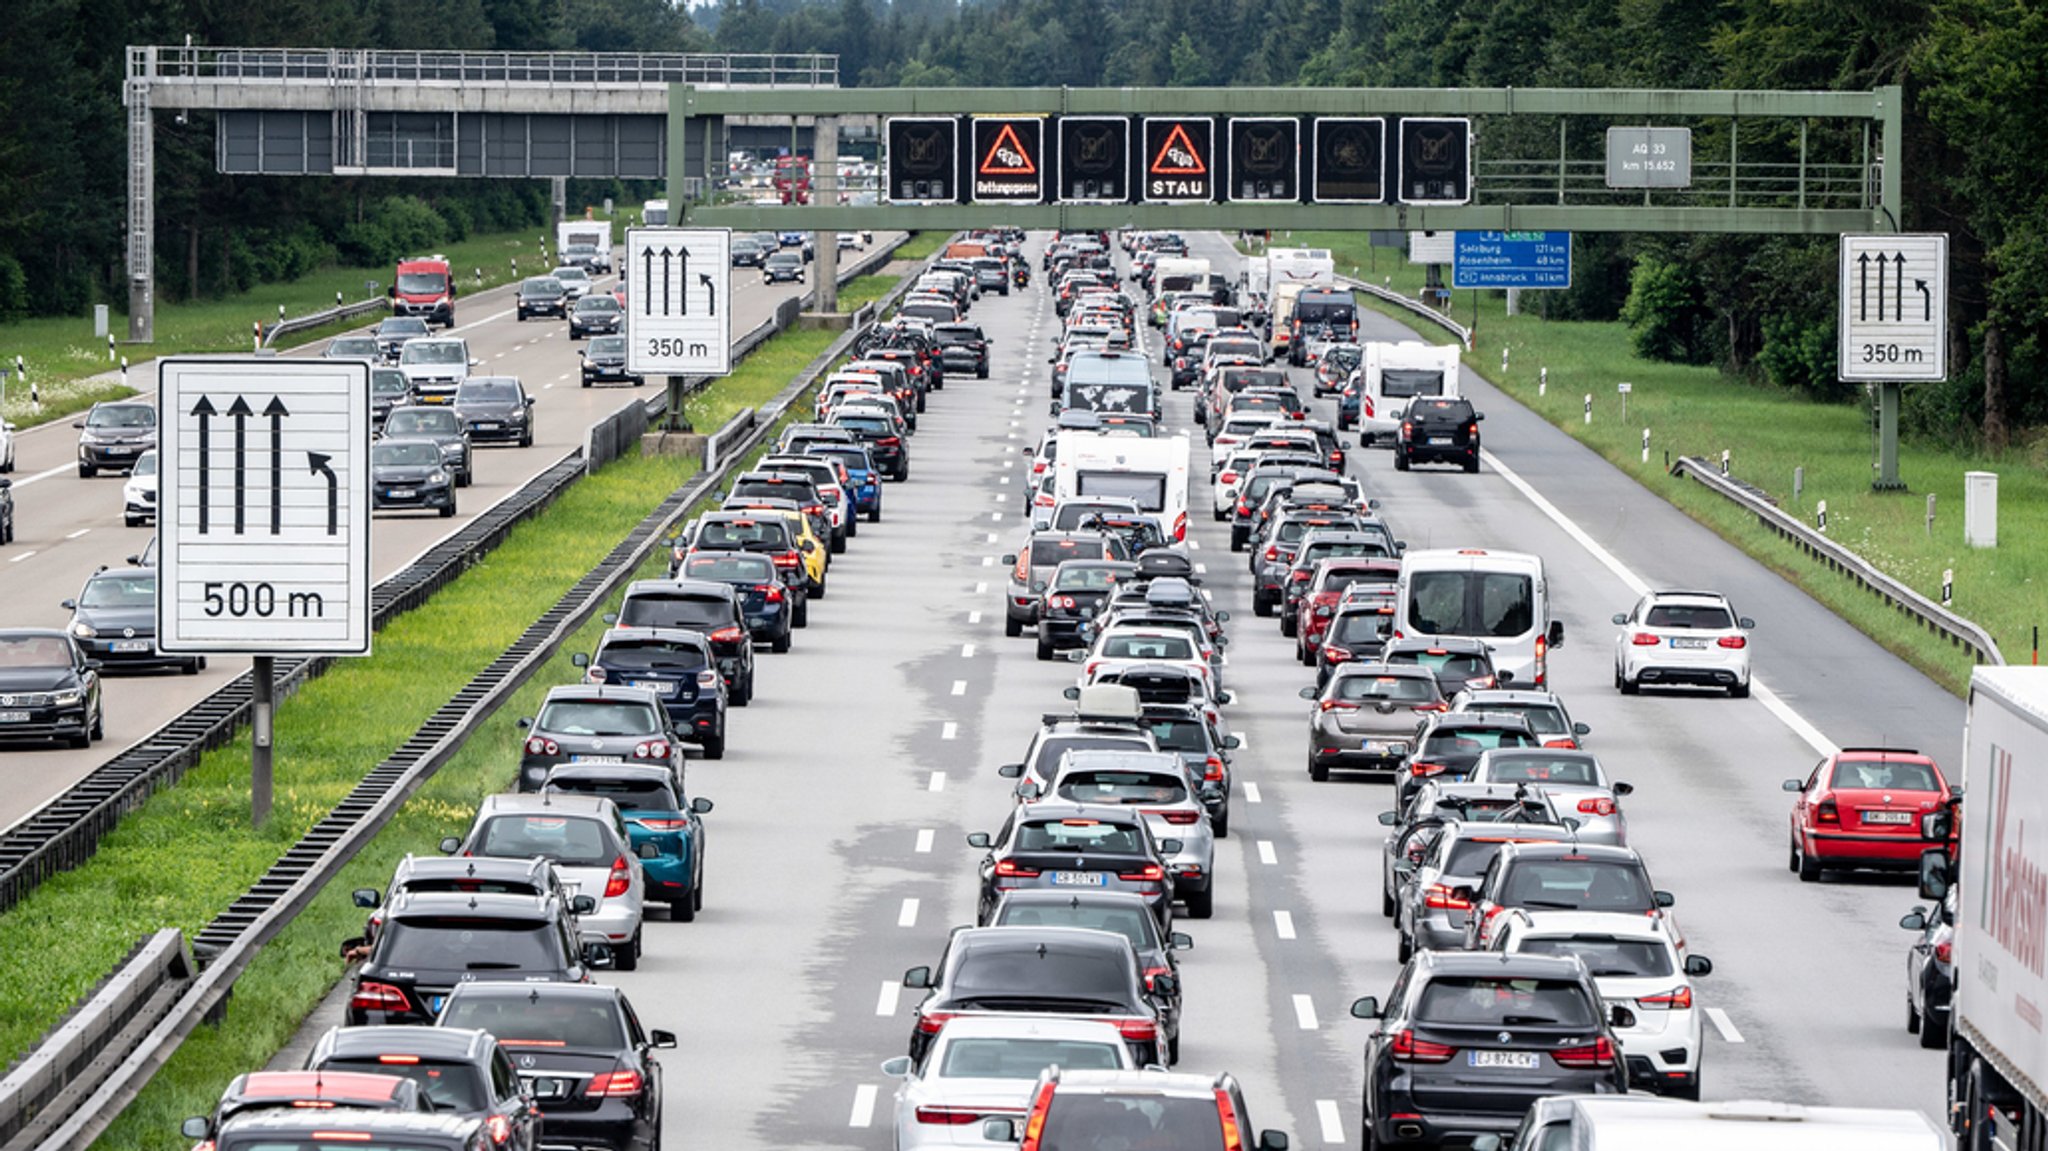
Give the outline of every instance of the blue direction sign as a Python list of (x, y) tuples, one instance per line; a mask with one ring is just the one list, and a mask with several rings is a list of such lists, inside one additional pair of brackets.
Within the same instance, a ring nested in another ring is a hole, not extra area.
[(1504, 288), (1565, 289), (1571, 285), (1571, 234), (1567, 232), (1460, 231), (1455, 234), (1453, 282), (1455, 288)]

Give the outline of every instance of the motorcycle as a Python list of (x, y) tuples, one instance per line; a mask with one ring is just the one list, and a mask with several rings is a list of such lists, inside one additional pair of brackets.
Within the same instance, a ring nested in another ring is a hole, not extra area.
[(1028, 287), (1031, 279), (1031, 274), (1028, 265), (1018, 260), (1013, 272), (1013, 280), (1014, 286), (1020, 289)]

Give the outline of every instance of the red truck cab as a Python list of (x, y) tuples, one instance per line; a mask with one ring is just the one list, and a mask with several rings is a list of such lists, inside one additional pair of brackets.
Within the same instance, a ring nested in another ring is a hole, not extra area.
[(440, 256), (402, 260), (396, 266), (393, 285), (388, 291), (393, 315), (423, 317), (431, 324), (452, 327), (455, 321), (455, 299), (457, 289), (447, 258)]

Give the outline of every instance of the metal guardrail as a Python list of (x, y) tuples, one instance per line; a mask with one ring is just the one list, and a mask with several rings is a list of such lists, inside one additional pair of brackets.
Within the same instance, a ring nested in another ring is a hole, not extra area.
[[(501, 656), (458, 693), (250, 888), (198, 934), (194, 949), (205, 967), (194, 980), (177, 931), (156, 935), (111, 974), (101, 988), (124, 987), (124, 995), (88, 997), (0, 1082), (0, 1150), (82, 1147), (106, 1129), (202, 1018), (222, 1009), (235, 979), (261, 946), (295, 916), (413, 791), (458, 749), (466, 735), (533, 672), (648, 555), (685, 511), (723, 475), (709, 467), (667, 499)], [(552, 497), (585, 472), (580, 457), (571, 454), (496, 507), (493, 513), (532, 491)], [(777, 413), (816, 381), (861, 328), (854, 326), (777, 396)], [(890, 260), (902, 239), (841, 272), (842, 283)], [(774, 420), (755, 425), (730, 457), (736, 460), (757, 443)], [(664, 396), (625, 409), (642, 421), (665, 406)], [(326, 661), (297, 661), (281, 677), (314, 675)], [(748, 351), (768, 336), (772, 321), (749, 333)], [(182, 964), (164, 960), (173, 938)], [(911, 281), (907, 276), (885, 299), (899, 298)], [(376, 589), (381, 612), (392, 577)], [(62, 1126), (28, 1125), (41, 1114)], [(242, 712), (246, 713), (247, 675), (236, 679), (243, 689)], [(433, 551), (449, 550), (458, 533)]]
[(278, 337), (306, 330), (315, 329), (341, 320), (388, 309), (389, 302), (381, 297), (342, 305), (303, 316), (288, 318), (263, 328), (262, 346), (271, 348)]
[(1383, 286), (1354, 278), (1338, 276), (1336, 281), (1358, 291), (1363, 291), (1386, 302), (1405, 309), (1453, 333), (1469, 351), (1472, 346), (1472, 333), (1468, 328), (1460, 324), (1447, 313), (1437, 310)]
[(491, 84), (661, 87), (670, 84), (837, 88), (839, 80), (837, 54), (785, 53), (638, 53), (432, 51), (131, 45), (128, 49), (127, 78), (130, 83), (265, 82), (336, 85), (364, 83), (401, 84)]
[(2006, 662), (1994, 638), (1981, 626), (1953, 612), (1878, 569), (1862, 557), (1780, 509), (1754, 488), (1721, 474), (1718, 463), (1690, 456), (1675, 460), (1670, 473), (1688, 477), (1753, 513), (1761, 525), (1884, 601), (1901, 614), (1970, 653), (1977, 662), (2001, 665)]

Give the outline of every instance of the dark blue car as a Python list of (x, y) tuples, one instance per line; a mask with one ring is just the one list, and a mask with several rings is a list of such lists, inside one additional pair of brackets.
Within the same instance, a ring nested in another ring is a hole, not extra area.
[(702, 906), (705, 834), (701, 816), (714, 806), (707, 798), (686, 799), (673, 774), (661, 767), (623, 764), (580, 764), (555, 767), (548, 776), (543, 789), (611, 798), (625, 820), (631, 845), (646, 878), (646, 899), (667, 902), (672, 920), (690, 922)]
[(725, 751), (728, 692), (709, 639), (701, 633), (678, 628), (614, 627), (602, 634), (595, 655), (575, 654), (571, 662), (585, 669), (586, 682), (648, 689), (661, 699), (678, 739), (697, 742), (707, 759), (722, 759)]
[(850, 444), (839, 446), (815, 444), (805, 449), (806, 454), (829, 456), (843, 464), (851, 478), (857, 513), (865, 515), (869, 522), (880, 522), (882, 510), (882, 475), (865, 446)]
[(755, 641), (768, 643), (774, 652), (787, 652), (791, 647), (792, 629), (807, 623), (807, 594), (802, 580), (793, 585), (785, 583), (769, 556), (742, 552), (720, 551), (686, 555), (677, 574), (678, 578), (723, 582), (733, 586), (740, 600), (742, 616)]

